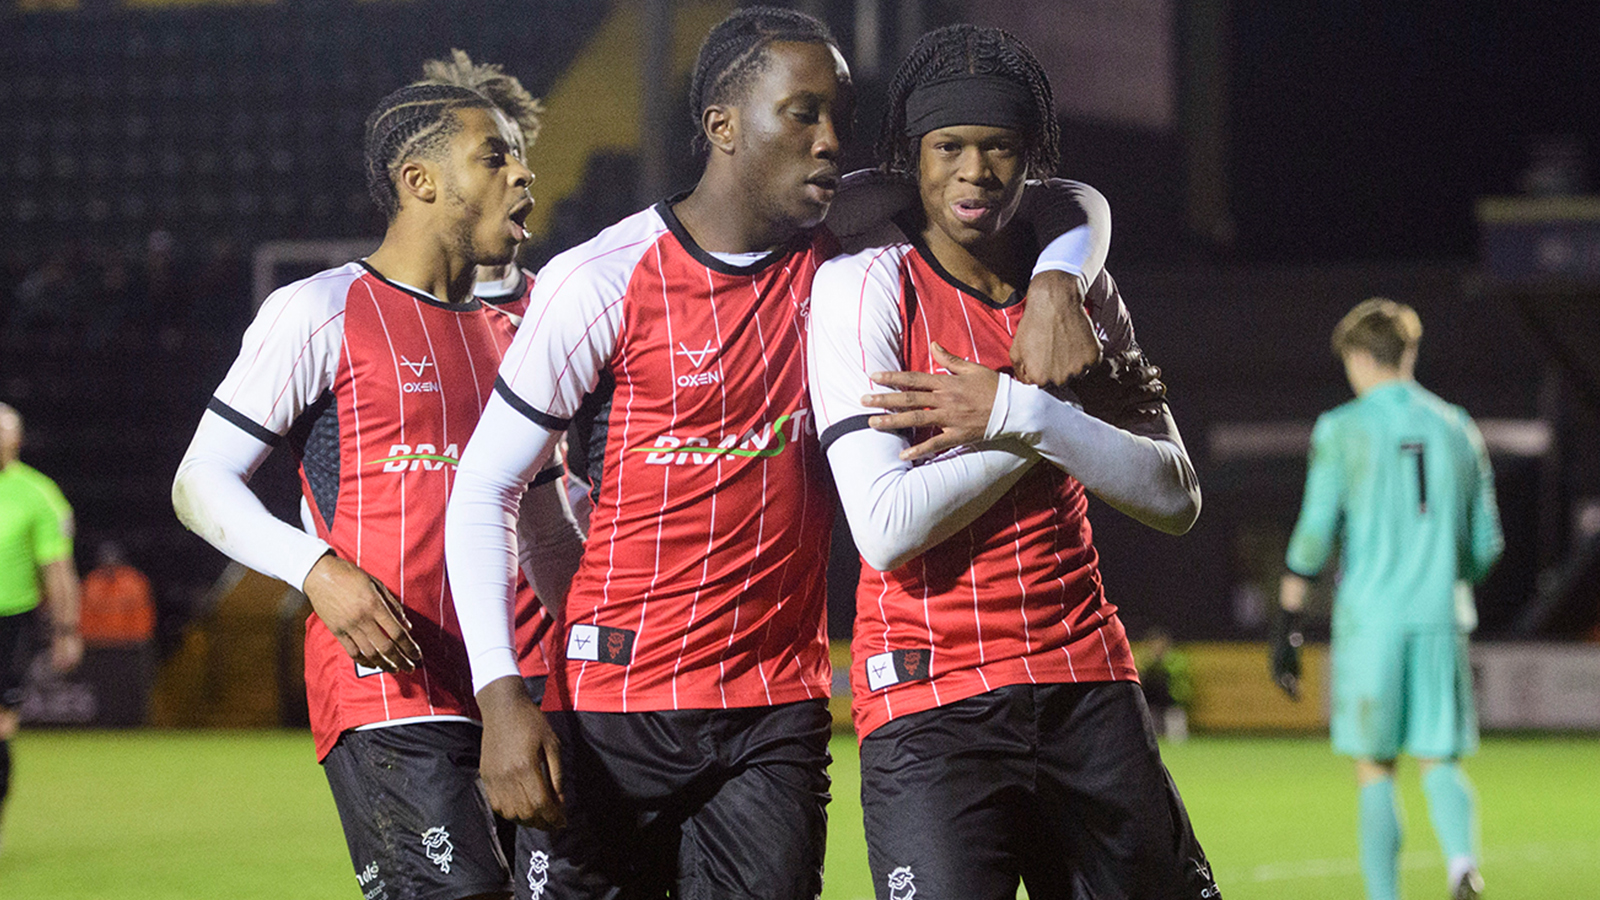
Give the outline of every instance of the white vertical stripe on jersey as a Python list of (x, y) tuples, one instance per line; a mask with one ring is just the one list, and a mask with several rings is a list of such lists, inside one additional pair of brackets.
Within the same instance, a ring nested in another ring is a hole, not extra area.
[[(397, 396), (397, 408), (402, 411), (399, 418), (401, 443), (410, 444), (405, 430), (404, 397), (399, 369), (398, 355), (381, 308), (373, 295), (372, 300), (374, 312), (383, 331), (391, 356), (391, 361), (395, 377), (394, 383)], [(400, 481), (400, 501), (398, 506), (401, 517), (400, 538), (398, 542), (399, 560), (398, 590), (403, 591), (406, 580), (405, 569), (406, 558), (405, 547), (407, 502), (406, 497), (406, 480), (402, 474)], [(392, 717), (389, 707), (389, 675), (380, 672), (378, 677), (385, 708), (385, 720)], [(426, 669), (422, 668), (423, 673), (426, 678)]]
[[(675, 456), (672, 461), (662, 467), (661, 507), (657, 514), (657, 526), (654, 567), (650, 583), (641, 602), (634, 651), (636, 655), (639, 651), (639, 636), (643, 635), (648, 616), (649, 598), (656, 591), (661, 575), (662, 538), (670, 496), (670, 477), (677, 460)], [(675, 429), (678, 421), (675, 356), (671, 352), (674, 336), (671, 312), (671, 298), (667, 291), (667, 273), (663, 263), (660, 242), (656, 242), (649, 250), (655, 255), (663, 313), (667, 334), (669, 388), (672, 398), (671, 421)], [(631, 674), (631, 666), (624, 671), (621, 698), (623, 712), (627, 711), (629, 681)], [(678, 709), (675, 680), (672, 687), (674, 709)]]
[(1010, 542), (1013, 549), (1014, 560), (1017, 568), (1016, 577), (1020, 595), (1018, 610), (1022, 625), (1024, 644), (1024, 652), (1019, 656), (1030, 683), (1039, 683), (1032, 672), (1028, 657), (1034, 650), (1031, 634), (1031, 629), (1027, 614), (1028, 589), (1023, 577), (1023, 567), (1020, 556), (1021, 542), (1021, 527), (1016, 490), (1006, 492), (1013, 510), (1013, 518), (1018, 536)]
[[(711, 495), (710, 521), (707, 532), (706, 550), (703, 556), (701, 579), (694, 592), (688, 619), (684, 624), (679, 653), (674, 663), (671, 684), (674, 709), (678, 708), (678, 683), (689, 634), (693, 629), (698, 610), (698, 603), (709, 574), (709, 565), (714, 545), (716, 506), (719, 492), (714, 490)], [(721, 367), (720, 356), (723, 345), (719, 319), (717, 315), (715, 285), (708, 267), (705, 271), (709, 298), (709, 305), (717, 338), (719, 371)], [(721, 408), (720, 420), (726, 423), (727, 393), (725, 379), (719, 382)], [(719, 483), (723, 475), (723, 465), (725, 454), (720, 454), (713, 460)], [(676, 359), (669, 340), (668, 352)], [(674, 405), (676, 402), (676, 393), (674, 389)], [(675, 377), (672, 383), (676, 385)]]
[[(752, 320), (761, 352), (762, 368), (763, 396), (766, 404), (765, 419), (772, 423), (773, 432), (781, 431), (776, 421), (781, 412), (776, 413), (772, 407), (771, 362), (760, 314), (760, 294), (756, 287), (756, 280), (752, 276), (750, 286), (756, 301)], [(752, 556), (745, 583), (745, 591), (749, 588), (750, 581), (765, 538), (765, 514), (766, 504), (762, 504), (758, 516), (756, 551)], [(772, 457), (763, 456), (761, 460), (762, 496), (767, 497)], [(772, 703), (770, 683), (767, 672), (763, 671), (758, 660), (755, 669), (760, 676), (768, 704)], [(730, 650), (733, 637), (737, 631), (741, 607), (735, 603), (735, 615), (729, 638)], [(726, 708), (725, 688), (719, 687), (724, 693), (724, 707)], [(773, 438), (781, 440), (781, 435), (775, 434)]]
[[(917, 561), (921, 568), (922, 602), (924, 617), (924, 623), (927, 634), (927, 644), (929, 649), (928, 672), (932, 676), (933, 666), (935, 661), (933, 657), (937, 647), (931, 621), (931, 610), (929, 604), (931, 591), (927, 568), (928, 553), (918, 554)], [(930, 677), (928, 684), (934, 693), (936, 705), (942, 705), (935, 681)]]
[[(800, 347), (799, 360), (801, 367), (802, 394), (810, 410), (809, 417), (814, 429), (817, 418), (817, 409), (809, 394), (809, 351), (806, 331), (809, 308), (805, 317), (801, 315), (802, 308), (810, 303), (809, 279), (806, 296), (802, 299), (795, 295), (795, 279), (791, 270), (795, 259), (792, 255), (785, 264), (786, 283), (791, 306), (795, 308), (790, 320)], [(802, 477), (807, 485), (811, 483), (811, 465), (826, 465), (826, 459), (813, 460), (809, 451), (815, 445), (820, 451), (820, 445), (805, 441), (801, 439), (795, 449), (800, 453)], [(791, 554), (779, 576), (777, 604), (780, 608), (786, 603), (790, 593), (787, 588), (789, 575), (794, 558)], [(806, 491), (802, 496), (800, 522), (810, 521), (809, 502), (812, 494)], [(790, 641), (791, 657), (797, 669), (801, 668), (802, 644)], [(827, 620), (825, 612), (817, 629), (826, 647), (827, 641)], [(771, 635), (771, 618), (763, 638), (763, 647)], [(813, 265), (813, 278), (815, 273), (811, 255), (800, 257), (802, 262)], [(808, 694), (813, 698), (826, 695), (812, 693), (810, 685), (806, 684)], [(774, 660), (773, 669), (775, 675), (783, 660)], [(826, 577), (824, 573), (824, 609), (826, 609)]]
[[(439, 356), (434, 346), (422, 302), (414, 298), (412, 302), (418, 323), (422, 330), (429, 354), (434, 358), (436, 377), (440, 386), (439, 398), (441, 419), (441, 433), (439, 439), (447, 448), (449, 435), (448, 419), (449, 415), (448, 402), (449, 393), (444, 390), (445, 373)], [(439, 580), (436, 597), (436, 619), (442, 626), (445, 620), (445, 604), (447, 589), (447, 577), (442, 567), (439, 571)], [(431, 681), (427, 667), (420, 667), (424, 678), (424, 694), (429, 705), (429, 714), (435, 714)], [(448, 502), (448, 469), (441, 464), (445, 478), (441, 480), (441, 488), (447, 491), (443, 499)], [(402, 547), (405, 547), (405, 534), (403, 530), (402, 535)], [(443, 535), (439, 532), (438, 539), (442, 541)], [(473, 387), (477, 388), (475, 378)], [(471, 353), (466, 356), (471, 360)]]

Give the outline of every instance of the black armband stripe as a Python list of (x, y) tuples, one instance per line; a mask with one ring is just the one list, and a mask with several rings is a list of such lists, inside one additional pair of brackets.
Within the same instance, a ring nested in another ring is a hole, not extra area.
[(216, 397), (212, 397), (207, 404), (207, 409), (215, 413), (253, 437), (270, 446), (276, 446), (283, 442), (283, 437), (255, 422)]
[(820, 443), (825, 455), (833, 443), (846, 434), (870, 428), (869, 421), (870, 415), (863, 414), (841, 420), (827, 427), (820, 436)]
[(553, 465), (544, 469), (537, 474), (531, 483), (530, 487), (536, 488), (558, 480), (564, 473), (563, 467), (559, 465)]
[(557, 432), (565, 431), (571, 419), (564, 419), (539, 411), (515, 394), (502, 378), (497, 375), (494, 386), (495, 391), (510, 405), (517, 411), (536, 424), (551, 431)]

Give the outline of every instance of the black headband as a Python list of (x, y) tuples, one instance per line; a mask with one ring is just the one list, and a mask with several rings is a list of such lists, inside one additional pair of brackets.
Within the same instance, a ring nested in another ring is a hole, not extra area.
[(1032, 93), (1027, 87), (1007, 78), (992, 75), (964, 74), (921, 84), (911, 92), (906, 101), (906, 119), (904, 132), (907, 136), (918, 137), (939, 128), (955, 125), (985, 125), (1033, 132), (1038, 130), (1038, 115)]

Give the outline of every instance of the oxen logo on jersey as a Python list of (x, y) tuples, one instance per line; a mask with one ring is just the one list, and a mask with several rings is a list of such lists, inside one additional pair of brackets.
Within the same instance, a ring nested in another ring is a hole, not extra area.
[(372, 461), (372, 464), (381, 464), (383, 472), (396, 472), (426, 470), (430, 471), (443, 469), (447, 466), (452, 467), (458, 466), (460, 453), (458, 445), (453, 443), (446, 446), (441, 454), (436, 445), (428, 443), (419, 443), (414, 446), (407, 444), (392, 444), (386, 457)]
[(628, 665), (631, 661), (636, 633), (631, 630), (583, 624), (570, 626), (567, 647), (568, 659), (602, 662), (619, 665)]
[(527, 877), (527, 881), (531, 894), (531, 900), (540, 900), (548, 880), (548, 871), (550, 864), (549, 856), (543, 850), (536, 850), (531, 852)]
[(895, 869), (888, 875), (887, 880), (891, 900), (911, 900), (915, 895), (914, 874), (909, 866), (902, 866)]
[[(402, 381), (401, 386), (402, 391), (406, 393), (439, 393), (442, 388), (436, 379), (426, 381)], [(414, 362), (402, 355), (399, 362), (408, 368), (416, 378), (423, 378), (426, 370), (430, 368), (436, 368), (435, 364), (425, 354), (419, 362)]]
[(929, 668), (931, 651), (924, 648), (912, 648), (889, 651), (868, 657), (865, 668), (870, 692), (908, 681), (924, 680), (930, 677)]
[(707, 465), (722, 456), (755, 458), (777, 456), (785, 450), (789, 442), (799, 440), (803, 434), (811, 432), (810, 409), (803, 408), (779, 417), (775, 422), (752, 428), (741, 434), (724, 434), (717, 438), (714, 446), (710, 437), (666, 435), (659, 436), (648, 446), (631, 448), (630, 452), (647, 454), (645, 462), (650, 464)]
[[(722, 380), (720, 371), (712, 370), (710, 371), (687, 373), (677, 376), (675, 384), (681, 388), (702, 387), (718, 384)], [(681, 341), (678, 345), (680, 349), (673, 355), (687, 358), (696, 370), (703, 365), (706, 359), (718, 350), (708, 339), (703, 348), (698, 350), (692, 350)]]
[(427, 829), (421, 836), (426, 855), (430, 861), (439, 867), (442, 873), (449, 874), (453, 856), (453, 847), (447, 829), (441, 826)]
[(705, 359), (719, 348), (714, 347), (711, 341), (707, 340), (703, 348), (699, 350), (691, 350), (681, 341), (678, 345), (680, 349), (675, 355), (687, 357), (695, 368), (702, 366)]

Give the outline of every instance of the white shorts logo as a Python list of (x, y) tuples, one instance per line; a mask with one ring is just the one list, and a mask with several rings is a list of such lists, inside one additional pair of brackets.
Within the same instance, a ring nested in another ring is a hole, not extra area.
[(916, 889), (914, 885), (914, 874), (909, 866), (902, 866), (892, 870), (887, 879), (891, 900), (910, 900), (916, 895)]
[(599, 628), (594, 625), (575, 624), (570, 627), (566, 653), (569, 659), (592, 661), (599, 661)]
[[(866, 664), (869, 691), (875, 691), (899, 683), (899, 676), (895, 666), (892, 652), (885, 652), (869, 657)], [(909, 869), (905, 869), (907, 878), (911, 878)]]
[(448, 831), (443, 827), (433, 827), (422, 833), (422, 840), (428, 859), (440, 868), (442, 873), (449, 874), (453, 855), (453, 848)]
[(531, 900), (540, 900), (548, 880), (548, 871), (550, 863), (549, 857), (544, 851), (536, 850), (531, 853), (527, 878), (528, 885), (531, 892)]

